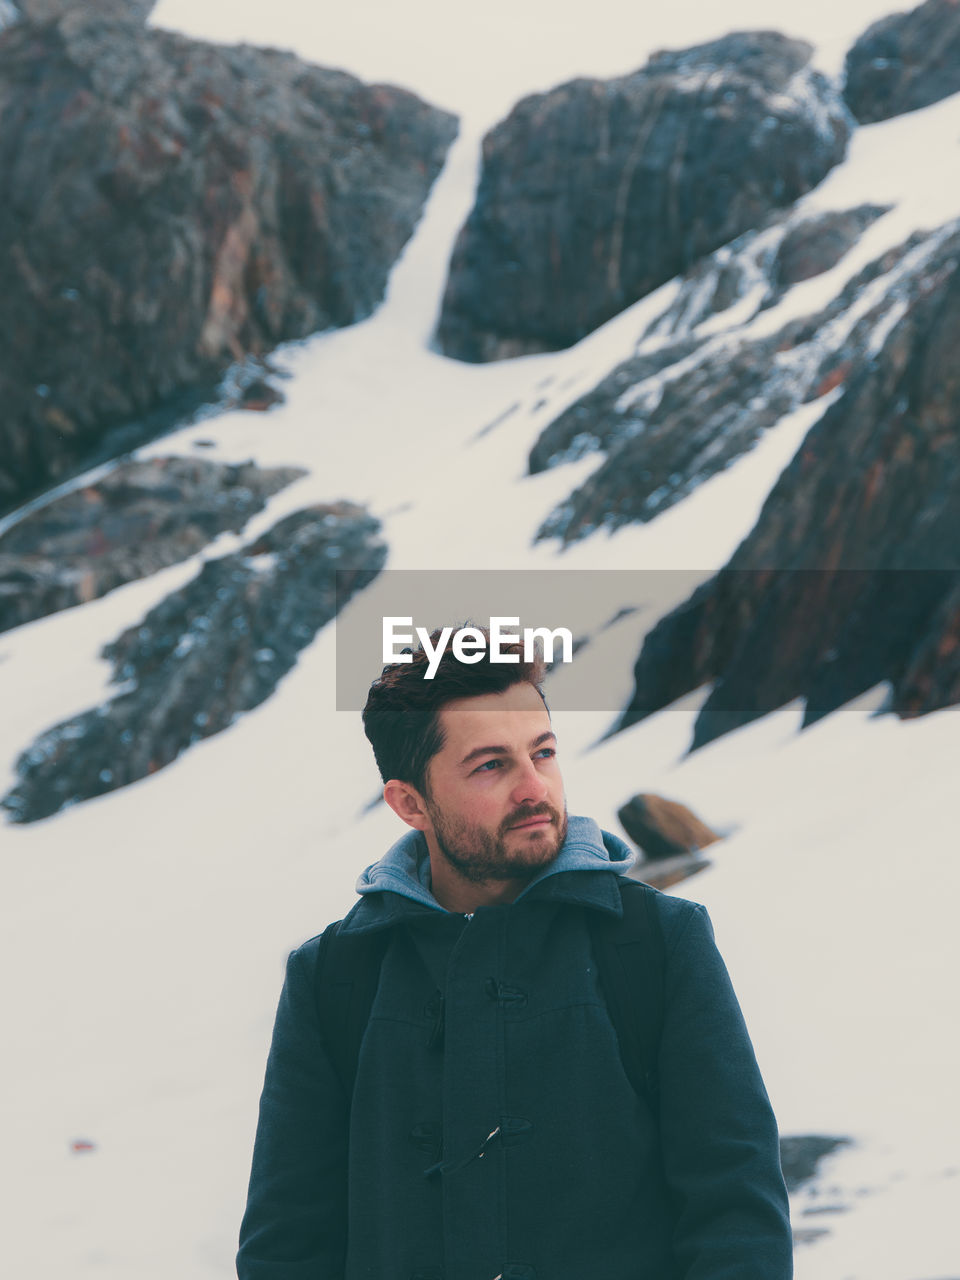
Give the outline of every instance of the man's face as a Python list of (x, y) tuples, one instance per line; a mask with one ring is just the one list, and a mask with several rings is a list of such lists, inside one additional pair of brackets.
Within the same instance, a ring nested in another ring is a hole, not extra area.
[(444, 745), (429, 763), (424, 804), (433, 829), (426, 832), (429, 844), (431, 833), (440, 852), (459, 874), (471, 882), (528, 880), (555, 859), (566, 835), (567, 819), (562, 779), (556, 757), (556, 742), (543, 701), (534, 686), (524, 682), (499, 693), (455, 700), (444, 706), (438, 715), (445, 738)]

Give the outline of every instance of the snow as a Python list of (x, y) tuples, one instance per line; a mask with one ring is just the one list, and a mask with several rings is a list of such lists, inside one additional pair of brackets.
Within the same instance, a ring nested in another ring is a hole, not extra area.
[[(960, 708), (904, 723), (882, 713), (882, 688), (799, 734), (802, 708), (795, 704), (686, 756), (701, 691), (614, 738), (598, 742), (630, 690), (630, 664), (651, 622), (730, 557), (802, 438), (840, 390), (787, 416), (747, 454), (650, 524), (587, 539), (563, 552), (530, 539), (546, 513), (593, 470), (591, 457), (527, 478), (524, 461), (541, 428), (626, 356), (678, 292), (673, 281), (566, 352), (480, 367), (456, 365), (428, 349), (451, 243), (471, 201), (481, 131), (521, 94), (581, 73), (612, 75), (639, 65), (656, 45), (681, 46), (750, 25), (821, 37), (818, 59), (826, 67), (884, 5), (812, 3), (801, 10), (740, 0), (719, 11), (685, 2), (651, 11), (597, 0), (586, 23), (581, 6), (492, 3), (470, 11), (433, 0), (358, 3), (315, 17), (291, 0), (229, 6), (161, 0), (153, 20), (199, 34), (275, 42), (368, 76), (395, 80), (466, 113), (460, 137), (380, 310), (368, 322), (283, 349), (286, 403), (262, 415), (234, 412), (187, 427), (140, 453), (192, 452), (197, 438), (215, 441), (205, 457), (309, 466), (310, 474), (275, 497), (241, 535), (226, 535), (190, 561), (96, 601), (0, 636), (0, 772), (46, 726), (109, 696), (100, 647), (198, 569), (308, 502), (344, 498), (367, 502), (383, 521), (393, 571), (456, 571), (470, 591), (470, 570), (591, 571), (613, 584), (604, 608), (656, 579), (657, 597), (592, 640), (580, 665), (606, 691), (591, 711), (562, 710), (569, 671), (550, 677), (570, 806), (617, 830), (616, 808), (639, 789), (679, 798), (726, 833), (710, 869), (674, 890), (709, 906), (785, 1133), (849, 1136), (855, 1143), (829, 1157), (820, 1189), (796, 1196), (796, 1225), (828, 1232), (797, 1249), (797, 1280), (920, 1280), (960, 1273), (953, 1221), (959, 1163), (954, 1081), (959, 1076), (953, 907), (960, 887), (952, 797)], [(356, 875), (399, 835), (396, 817), (375, 802), (379, 782), (355, 711), (336, 710), (337, 627), (325, 628), (270, 700), (150, 779), (26, 828), (0, 825), (0, 966), (5, 1027), (6, 1266), (22, 1279), (225, 1280), (232, 1272), (265, 1055), (286, 951), (350, 908)], [(912, 232), (960, 216), (960, 99), (857, 132), (848, 159), (801, 206), (807, 211), (873, 201), (897, 205), (831, 273), (799, 286), (755, 322), (739, 311), (727, 323), (773, 325), (820, 308), (869, 259)], [(389, 575), (364, 594), (376, 605)]]
[(482, 7), (451, 3), (447, 0), (372, 0), (320, 10), (296, 0), (237, 0), (229, 5), (210, 0), (160, 0), (151, 16), (152, 25), (172, 27), (202, 38), (225, 41), (241, 40), (293, 49), (302, 56), (325, 65), (342, 67), (368, 80), (403, 84), (439, 105), (490, 123), (502, 117), (522, 95), (543, 91), (577, 76), (616, 76), (636, 70), (659, 48), (680, 49), (721, 37), (733, 30), (777, 30), (815, 45), (817, 65), (830, 74), (840, 75), (846, 50), (870, 23), (897, 8), (887, 0), (812, 0), (800, 7), (782, 0), (733, 0), (720, 7), (699, 0), (678, 0), (667, 6), (624, 5), (621, 0), (593, 0), (588, 9), (573, 0), (488, 0)]

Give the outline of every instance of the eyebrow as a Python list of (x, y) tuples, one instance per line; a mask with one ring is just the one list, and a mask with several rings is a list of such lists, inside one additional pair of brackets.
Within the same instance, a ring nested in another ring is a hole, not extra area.
[[(510, 754), (510, 749), (503, 745), (487, 745), (474, 748), (459, 762), (461, 767), (471, 762), (482, 755), (489, 755), (500, 756)], [(528, 750), (534, 750), (549, 740), (557, 741), (555, 733), (551, 730), (547, 730), (539, 735), (529, 743)]]

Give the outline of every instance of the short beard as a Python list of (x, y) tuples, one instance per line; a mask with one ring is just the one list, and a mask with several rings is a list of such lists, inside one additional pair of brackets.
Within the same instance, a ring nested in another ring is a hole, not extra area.
[[(494, 833), (455, 819), (448, 820), (427, 798), (426, 806), (441, 853), (460, 876), (471, 883), (517, 880), (529, 881), (557, 858), (566, 836), (568, 823), (565, 805), (562, 813), (546, 802), (519, 809), (509, 816)], [(553, 840), (546, 833), (520, 850), (508, 850), (505, 842), (509, 828), (515, 824), (542, 815), (549, 815), (554, 823)]]

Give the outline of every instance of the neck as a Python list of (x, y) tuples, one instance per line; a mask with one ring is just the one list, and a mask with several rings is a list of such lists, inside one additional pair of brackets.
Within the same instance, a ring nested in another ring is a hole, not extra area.
[(431, 850), (431, 890), (435, 899), (448, 911), (463, 914), (472, 913), (480, 906), (511, 904), (529, 883), (528, 878), (518, 878), (506, 880), (494, 880), (472, 881), (463, 876), (439, 853), (435, 855)]

